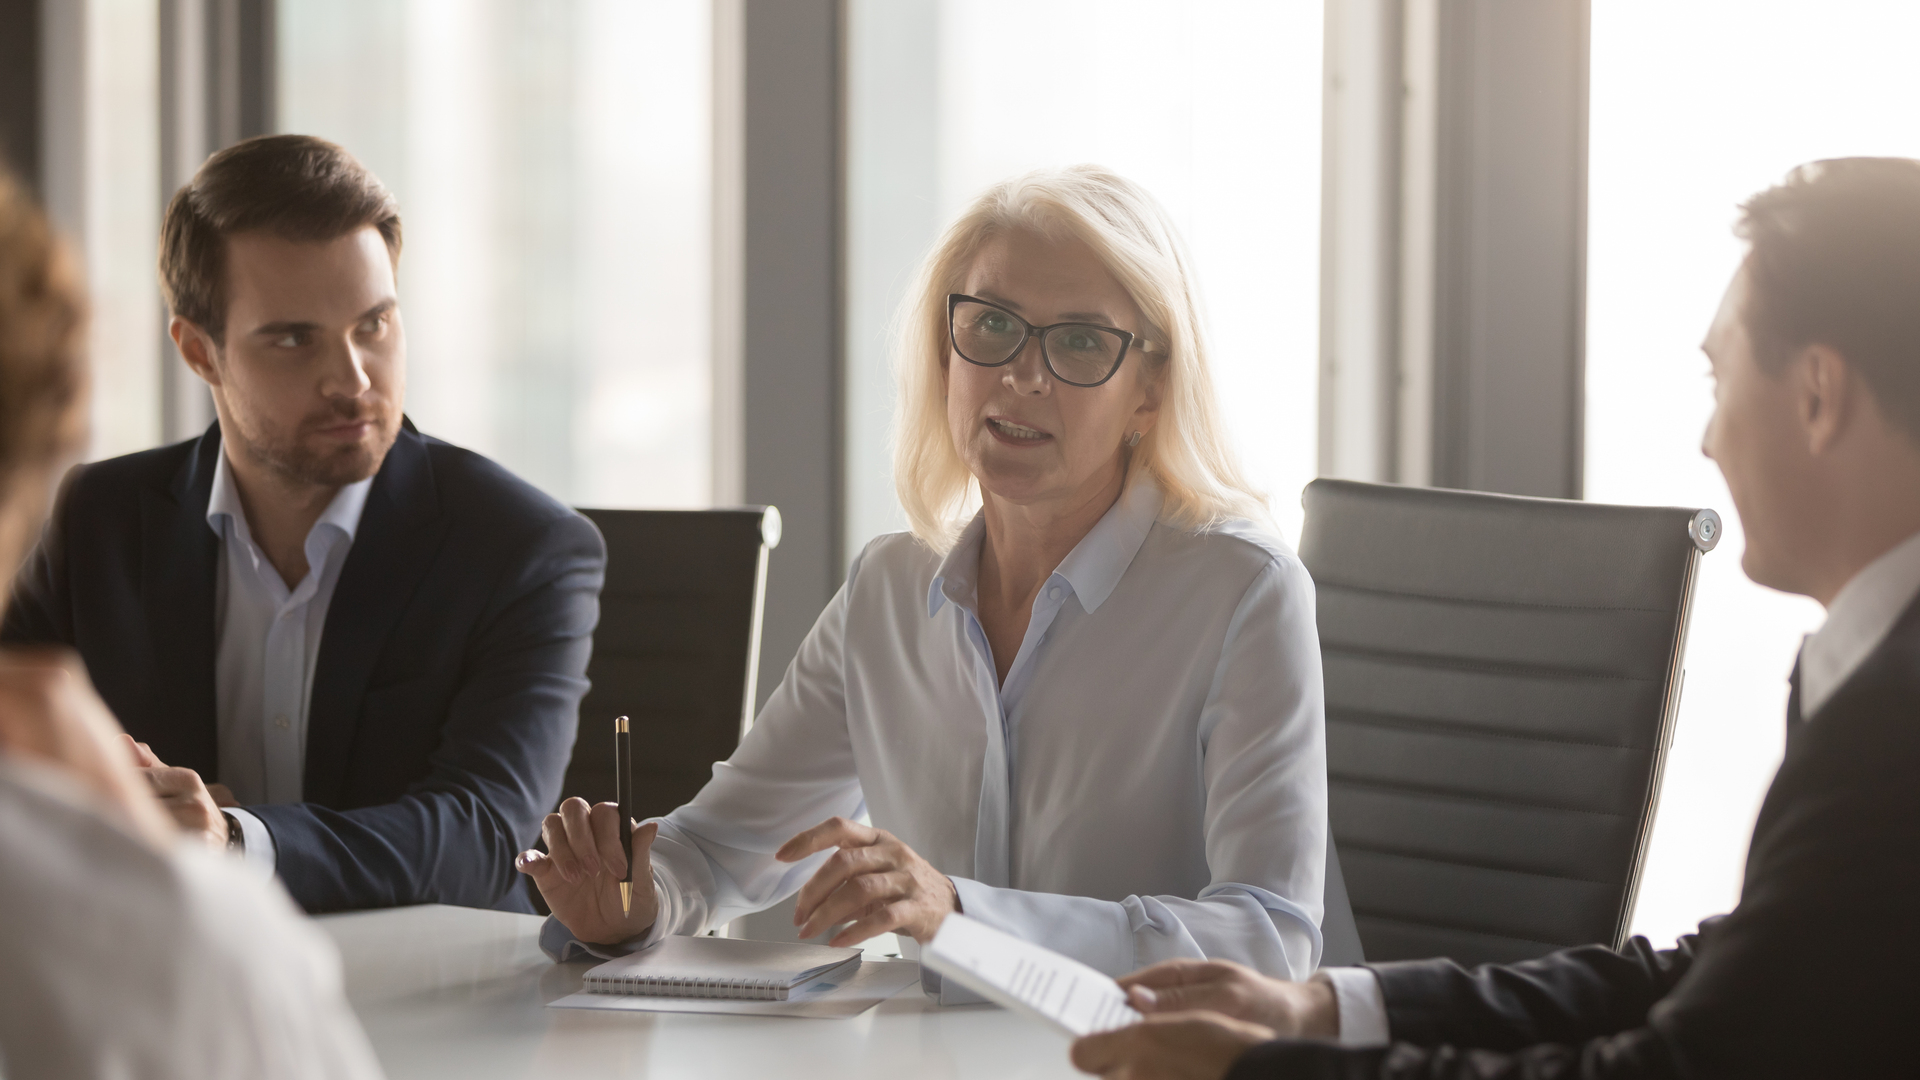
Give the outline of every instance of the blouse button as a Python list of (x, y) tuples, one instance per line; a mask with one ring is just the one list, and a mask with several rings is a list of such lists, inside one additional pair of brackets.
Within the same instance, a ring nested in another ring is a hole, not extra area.
[(1062, 595), (1062, 589), (1058, 586), (1053, 586), (1048, 591), (1048, 595), (1049, 599), (1056, 600), (1060, 599)]

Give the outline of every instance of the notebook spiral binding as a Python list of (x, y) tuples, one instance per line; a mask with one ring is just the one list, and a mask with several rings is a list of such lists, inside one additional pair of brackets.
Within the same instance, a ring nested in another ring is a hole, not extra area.
[(769, 980), (716, 979), (691, 976), (618, 977), (596, 976), (588, 974), (582, 988), (591, 993), (739, 1000), (787, 1000), (788, 987)]

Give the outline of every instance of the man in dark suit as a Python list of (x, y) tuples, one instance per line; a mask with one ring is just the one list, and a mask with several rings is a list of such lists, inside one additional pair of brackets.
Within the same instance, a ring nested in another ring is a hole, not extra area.
[(1716, 408), (1702, 447), (1723, 471), (1748, 538), (1742, 567), (1757, 582), (1820, 600), (1828, 620), (1806, 643), (1793, 676), (1785, 756), (1755, 824), (1739, 906), (1663, 951), (1636, 937), (1624, 950), (1582, 947), (1523, 963), (1466, 969), (1442, 960), (1332, 970), (1294, 985), (1214, 962), (1161, 965), (1128, 977), (1147, 1022), (1076, 1043), (1075, 1064), (1113, 1078), (1420, 1077), (1688, 1077), (1791, 1078), (1916, 1076), (1910, 1033), (1920, 1006), (1920, 530), (1920, 161), (1848, 158), (1804, 166), (1745, 206), (1740, 232), (1752, 245), (1704, 342), (1716, 380)]
[(84, 466), (72, 472), (5, 617), (7, 642), (60, 642), (78, 649), (103, 698), (137, 741), (147, 778), (185, 831), (273, 872), (309, 912), (431, 902), (530, 910), (512, 865), (556, 800), (574, 737), (606, 556), (592, 524), (482, 457), (419, 434), (404, 417), (405, 345), (395, 284), (401, 225), (392, 196), (346, 151), (316, 138), (270, 135), (216, 153), (167, 208), (161, 277), (181, 357), (210, 386), (218, 422), (197, 440)]

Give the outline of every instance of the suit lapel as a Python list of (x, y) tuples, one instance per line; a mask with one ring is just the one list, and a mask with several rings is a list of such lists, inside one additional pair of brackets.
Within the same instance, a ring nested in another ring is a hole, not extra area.
[(219, 542), (205, 518), (220, 441), (217, 423), (198, 440), (165, 491), (147, 490), (141, 494), (141, 609), (155, 661), (151, 713), (126, 719), (168, 764), (192, 768), (209, 778), (217, 777), (218, 761), (215, 674), (216, 634), (215, 605)]
[(440, 548), (448, 524), (440, 510), (426, 442), (407, 420), (375, 479), (330, 604), (312, 683), (304, 774), (304, 799), (334, 807), (341, 799), (362, 700), (377, 663), (412, 594)]

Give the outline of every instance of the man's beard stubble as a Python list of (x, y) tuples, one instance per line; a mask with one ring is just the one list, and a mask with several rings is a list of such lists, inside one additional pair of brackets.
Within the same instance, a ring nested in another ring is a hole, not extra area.
[[(370, 406), (342, 403), (324, 414), (305, 417), (293, 434), (264, 425), (258, 430), (242, 433), (240, 449), (257, 464), (298, 484), (337, 488), (369, 478), (377, 472), (396, 438), (399, 426), (394, 411), (384, 405)], [(323, 452), (309, 445), (309, 436), (316, 430), (349, 422), (371, 422), (373, 438)]]

